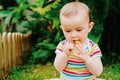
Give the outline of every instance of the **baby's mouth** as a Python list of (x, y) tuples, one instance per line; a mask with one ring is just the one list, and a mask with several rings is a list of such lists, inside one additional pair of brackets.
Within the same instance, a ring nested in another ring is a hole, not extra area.
[(74, 40), (73, 43), (75, 44), (79, 44), (80, 42), (80, 40)]

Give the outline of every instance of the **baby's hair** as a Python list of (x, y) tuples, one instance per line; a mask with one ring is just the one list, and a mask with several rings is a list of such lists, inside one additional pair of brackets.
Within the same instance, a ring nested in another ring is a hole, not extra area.
[(78, 12), (82, 10), (80, 9), (84, 9), (84, 10), (88, 15), (89, 17), (90, 15), (90, 10), (87, 5), (81, 2), (69, 2), (71, 3), (66, 3), (68, 4), (64, 5), (60, 12), (60, 16), (66, 17), (69, 18), (73, 17), (78, 14), (80, 13)]

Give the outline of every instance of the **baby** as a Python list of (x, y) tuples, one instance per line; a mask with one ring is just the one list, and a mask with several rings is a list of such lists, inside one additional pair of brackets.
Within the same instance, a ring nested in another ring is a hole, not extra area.
[(98, 76), (102, 73), (103, 69), (102, 63), (101, 60), (101, 55), (102, 57), (101, 51), (97, 44), (88, 38), (88, 33), (90, 32), (94, 25), (94, 22), (91, 22), (90, 19), (90, 11), (87, 5), (81, 2), (70, 2), (63, 6), (60, 12), (60, 20), (61, 24), (60, 27), (62, 30), (64, 34), (65, 38), (65, 40), (61, 41), (58, 45), (55, 52), (56, 54), (55, 60), (54, 63), (55, 68), (60, 72), (60, 80), (96, 80), (96, 76)]

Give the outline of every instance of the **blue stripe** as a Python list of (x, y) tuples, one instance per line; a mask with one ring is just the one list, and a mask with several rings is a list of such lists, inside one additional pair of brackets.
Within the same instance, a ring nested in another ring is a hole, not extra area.
[(82, 67), (86, 67), (86, 64), (80, 64), (68, 63), (68, 66), (66, 67), (77, 67), (81, 68)]
[(91, 74), (86, 74), (82, 75), (70, 74), (63, 72), (61, 73), (64, 75), (70, 77), (86, 77), (84, 78), (91, 77), (93, 75)]

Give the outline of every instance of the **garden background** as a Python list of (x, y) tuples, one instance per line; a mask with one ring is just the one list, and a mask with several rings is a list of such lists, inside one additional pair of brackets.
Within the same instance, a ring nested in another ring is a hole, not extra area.
[(91, 11), (91, 20), (95, 22), (95, 25), (92, 31), (89, 35), (89, 38), (93, 40), (98, 43), (102, 51), (103, 56), (102, 59), (104, 67), (104, 71), (102, 75), (100, 77), (105, 79), (108, 80), (120, 80), (120, 51), (119, 46), (120, 48), (120, 36), (119, 38), (120, 30), (120, 1), (118, 0), (0, 0), (0, 33), (3, 34), (3, 32), (9, 32), (13, 33), (15, 32), (19, 32), (23, 34), (31, 33), (30, 42), (31, 42), (30, 51), (26, 52), (21, 58), (22, 58), (22, 65), (19, 65), (13, 68), (12, 69), (10, 73), (3, 77), (1, 77), (1, 79), (6, 80), (43, 80), (48, 78), (52, 78), (59, 77), (59, 73), (54, 69), (53, 62), (55, 57), (55, 53), (54, 52), (57, 45), (59, 41), (64, 39), (63, 33), (61, 31), (59, 27), (60, 23), (59, 18), (59, 12), (61, 7), (65, 4), (69, 2), (76, 1), (81, 1), (85, 3), (90, 7)]

